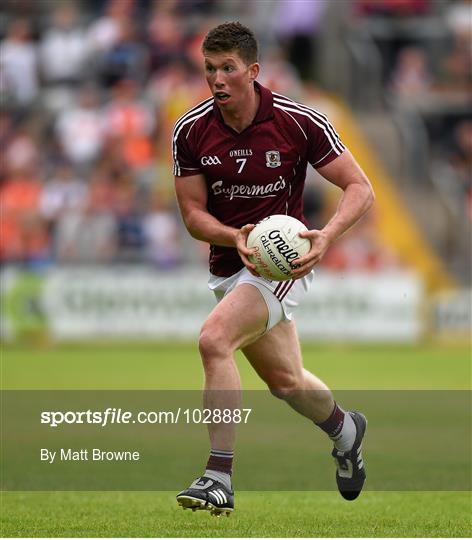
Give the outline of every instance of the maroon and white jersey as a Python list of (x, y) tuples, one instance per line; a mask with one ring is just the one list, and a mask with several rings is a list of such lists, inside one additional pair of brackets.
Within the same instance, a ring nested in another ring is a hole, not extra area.
[[(248, 223), (255, 223), (271, 214), (288, 214), (306, 223), (303, 213), (303, 193), (307, 164), (317, 168), (324, 166), (340, 155), (345, 149), (337, 133), (324, 115), (309, 107), (299, 104), (288, 98), (275, 93), (255, 82), (256, 88), (261, 98), (259, 109), (251, 125), (239, 133), (224, 123), (221, 113), (213, 98), (209, 98), (190, 110), (176, 122), (173, 135), (174, 176), (181, 177), (202, 174), (206, 179), (208, 194), (207, 210), (225, 225), (239, 228)], [(210, 253), (210, 272), (218, 276), (230, 276), (244, 267), (236, 249), (212, 245)]]

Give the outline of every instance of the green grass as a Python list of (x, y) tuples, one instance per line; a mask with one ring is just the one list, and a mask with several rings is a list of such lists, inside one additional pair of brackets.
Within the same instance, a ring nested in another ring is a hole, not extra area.
[[(237, 492), (235, 513), (229, 517), (215, 518), (203, 512), (183, 512), (175, 503), (174, 492), (3, 492), (1, 502), (2, 536), (20, 537), (361, 537), (468, 537), (472, 534), (470, 516), (470, 492), (397, 492), (367, 491), (355, 502), (347, 503), (335, 492), (272, 492)], [(7, 389), (200, 389), (203, 377), (195, 344), (113, 344), (65, 345), (33, 344), (29, 346), (4, 346), (2, 351), (1, 386)], [(443, 345), (433, 344), (394, 346), (378, 345), (364, 346), (303, 344), (305, 365), (335, 389), (468, 389), (470, 385), (470, 348), (465, 344)], [(238, 360), (245, 389), (260, 389), (265, 387), (242, 357)], [(369, 442), (374, 451), (376, 441)]]
[(236, 500), (237, 510), (229, 518), (223, 517), (216, 518), (205, 512), (184, 511), (175, 505), (173, 494), (164, 492), (120, 493), (64, 493), (7, 493), (3, 500), (3, 536), (68, 537), (349, 537), (357, 536), (378, 537), (467, 537), (471, 535), (470, 510), (470, 495), (462, 493), (366, 493), (354, 503), (344, 502), (337, 494), (318, 492), (239, 493)]
[[(29, 346), (4, 346), (2, 353), (2, 388), (9, 389), (200, 389), (203, 381), (202, 367), (195, 344), (155, 344), (94, 345)], [(303, 344), (305, 366), (322, 379), (333, 389), (469, 389), (471, 376), (470, 349), (467, 344), (447, 345), (430, 344), (414, 345), (355, 345), (331, 345)], [(239, 354), (238, 361), (245, 389), (261, 389), (265, 386), (256, 375), (246, 360)]]

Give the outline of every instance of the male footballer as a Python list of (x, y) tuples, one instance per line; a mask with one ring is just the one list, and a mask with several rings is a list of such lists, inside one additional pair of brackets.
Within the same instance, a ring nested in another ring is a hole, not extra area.
[[(292, 315), (310, 287), (314, 274), (313, 269), (333, 242), (353, 225), (371, 206), (374, 198), (371, 184), (325, 116), (317, 111), (271, 91), (257, 82), (259, 70), (257, 42), (251, 30), (236, 21), (219, 25), (208, 32), (202, 46), (206, 78), (212, 97), (192, 108), (176, 122), (173, 134), (175, 188), (184, 223), (192, 237), (210, 243), (209, 285), (218, 303), (204, 323), (199, 338), (199, 349), (205, 373), (204, 407), (210, 409), (240, 409), (240, 377), (233, 355), (239, 348), (274, 395), (284, 400), (296, 411), (314, 422), (333, 442), (337, 486), (344, 499), (354, 500), (361, 491), (366, 477), (361, 448), (367, 422), (362, 413), (343, 411), (323, 382), (303, 367), (298, 337)], [(328, 181), (341, 188), (342, 194), (337, 210), (323, 229), (307, 231), (299, 235), (311, 239), (311, 251), (297, 260), (292, 280), (283, 282), (270, 281), (259, 276), (249, 258), (252, 251), (246, 247), (247, 236), (259, 220), (274, 214), (286, 214), (304, 222), (302, 198), (308, 162)], [(235, 440), (235, 424), (209, 424), (211, 449), (204, 474), (177, 495), (177, 502), (185, 508), (210, 510), (213, 514), (230, 513), (234, 508), (234, 496), (231, 479)]]

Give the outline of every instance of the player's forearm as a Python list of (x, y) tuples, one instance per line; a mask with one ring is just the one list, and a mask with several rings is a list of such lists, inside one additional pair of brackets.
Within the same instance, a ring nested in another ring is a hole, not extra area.
[(238, 229), (227, 226), (222, 223), (217, 219), (206, 211), (198, 209), (195, 209), (184, 215), (184, 221), (187, 229), (193, 238), (215, 245), (230, 247), (236, 247), (235, 239)]
[(340, 201), (335, 214), (323, 229), (327, 235), (331, 243), (343, 234), (361, 218), (369, 209), (372, 205), (374, 200), (374, 193), (369, 183), (354, 183), (347, 186)]

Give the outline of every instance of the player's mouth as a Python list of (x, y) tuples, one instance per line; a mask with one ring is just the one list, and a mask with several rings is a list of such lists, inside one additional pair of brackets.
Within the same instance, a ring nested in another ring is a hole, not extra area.
[(226, 93), (222, 92), (216, 92), (214, 95), (215, 99), (220, 103), (223, 103), (227, 101), (230, 97), (230, 95)]

